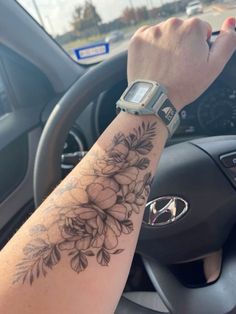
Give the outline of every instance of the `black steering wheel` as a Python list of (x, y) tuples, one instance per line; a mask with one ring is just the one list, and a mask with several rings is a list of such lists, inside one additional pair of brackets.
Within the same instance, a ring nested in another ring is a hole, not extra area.
[[(233, 163), (233, 154), (223, 158), (225, 154), (236, 152), (236, 136), (223, 136), (217, 137), (204, 138), (171, 146), (164, 150), (150, 194), (149, 201), (158, 199), (157, 202), (164, 199), (176, 202), (182, 202), (185, 212), (180, 219), (172, 219), (180, 214), (176, 213), (165, 224), (157, 225), (152, 218), (154, 202), (146, 207), (146, 223), (143, 224), (137, 248), (142, 257), (147, 271), (154, 286), (170, 313), (189, 314), (217, 314), (236, 313), (236, 244), (231, 244), (225, 253), (224, 260), (220, 276), (216, 282), (205, 287), (192, 289), (184, 286), (179, 281), (168, 269), (165, 265), (191, 260), (221, 249), (227, 238), (236, 220), (236, 172)], [(103, 91), (109, 89), (126, 78), (127, 53), (124, 52), (98, 65), (81, 77), (66, 93), (55, 107), (48, 120), (42, 134), (37, 153), (34, 172), (34, 190), (35, 202), (37, 207), (59, 182), (61, 178), (61, 155), (67, 135), (75, 120), (88, 104)], [(116, 313), (128, 314), (135, 313), (159, 313), (131, 302), (122, 297), (117, 309)]]

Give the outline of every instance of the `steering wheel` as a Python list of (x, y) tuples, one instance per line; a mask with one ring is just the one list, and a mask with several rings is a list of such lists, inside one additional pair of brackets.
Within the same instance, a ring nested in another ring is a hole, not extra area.
[[(196, 140), (174, 145), (165, 149), (157, 170), (158, 175), (154, 179), (149, 199), (149, 201), (157, 200), (148, 204), (145, 213), (147, 223), (143, 223), (137, 249), (143, 258), (145, 267), (154, 286), (170, 313), (191, 314), (223, 314), (236, 312), (236, 244), (232, 243), (224, 253), (224, 260), (220, 276), (216, 282), (201, 288), (190, 289), (184, 286), (169, 270), (166, 265), (194, 259), (222, 248), (236, 220), (236, 171), (233, 164), (233, 154), (225, 156), (224, 155), (236, 151), (236, 136), (219, 136)], [(61, 155), (67, 135), (75, 120), (88, 104), (103, 91), (126, 79), (127, 53), (124, 52), (110, 59), (99, 64), (75, 82), (56, 105), (47, 122), (41, 137), (36, 157), (34, 173), (34, 192), (35, 202), (37, 207), (59, 182), (61, 178)], [(177, 213), (158, 226), (152, 218), (153, 206), (163, 198), (167, 200), (183, 202), (185, 211), (184, 216)], [(134, 313), (159, 313), (136, 304), (122, 297), (115, 313), (129, 314)]]

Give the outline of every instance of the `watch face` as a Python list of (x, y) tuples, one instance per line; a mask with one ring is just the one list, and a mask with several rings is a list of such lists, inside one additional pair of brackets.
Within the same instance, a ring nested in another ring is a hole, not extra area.
[(137, 103), (135, 104), (141, 103), (143, 99), (144, 99), (148, 92), (152, 87), (153, 86), (151, 83), (145, 82), (136, 82), (138, 83), (134, 83), (132, 87), (131, 87), (126, 95), (125, 94), (124, 100), (128, 102)]

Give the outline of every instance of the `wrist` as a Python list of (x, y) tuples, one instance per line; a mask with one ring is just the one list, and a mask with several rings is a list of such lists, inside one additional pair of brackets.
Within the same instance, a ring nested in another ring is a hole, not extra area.
[(162, 118), (152, 115), (143, 115), (145, 116), (137, 115), (133, 115), (127, 112), (125, 112), (121, 111), (118, 115), (120, 117), (126, 120), (128, 125), (130, 122), (131, 124), (134, 122), (140, 125), (144, 122), (145, 123), (157, 123), (158, 134), (160, 135), (161, 134), (163, 138), (167, 139), (169, 135), (168, 129), (167, 129), (165, 124), (164, 123), (161, 119)]
[(169, 88), (165, 88), (167, 89), (167, 93), (166, 94), (168, 98), (171, 102), (175, 108), (178, 113), (184, 108), (183, 104), (180, 99), (179, 95), (177, 94), (178, 93), (171, 90), (173, 89)]

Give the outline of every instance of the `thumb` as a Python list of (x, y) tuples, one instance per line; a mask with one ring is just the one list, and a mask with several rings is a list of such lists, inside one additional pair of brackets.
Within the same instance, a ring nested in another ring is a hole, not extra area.
[(236, 22), (234, 17), (229, 17), (223, 22), (220, 33), (211, 47), (209, 55), (209, 62), (212, 67), (212, 69), (217, 71), (218, 75), (223, 69), (226, 64), (234, 52), (236, 48), (236, 39), (235, 24)]

